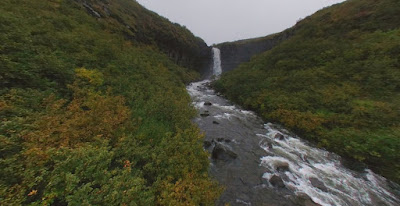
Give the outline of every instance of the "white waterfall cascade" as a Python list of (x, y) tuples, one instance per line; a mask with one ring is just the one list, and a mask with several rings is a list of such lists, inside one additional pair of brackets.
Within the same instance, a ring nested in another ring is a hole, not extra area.
[(212, 47), (213, 61), (213, 75), (216, 77), (220, 76), (222, 74), (221, 59), (220, 51), (219, 49), (214, 47), (213, 49)]

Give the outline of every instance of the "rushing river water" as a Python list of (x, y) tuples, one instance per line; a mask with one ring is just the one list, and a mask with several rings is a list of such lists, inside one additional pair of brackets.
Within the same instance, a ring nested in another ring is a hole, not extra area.
[[(193, 103), (200, 115), (194, 120), (206, 135), (204, 145), (205, 149), (211, 153), (211, 167), (210, 172), (213, 177), (223, 185), (226, 189), (217, 204), (222, 206), (226, 203), (233, 205), (294, 205), (371, 206), (400, 206), (399, 186), (391, 182), (367, 169), (356, 172), (343, 166), (341, 158), (337, 155), (315, 147), (281, 127), (271, 123), (265, 123), (253, 112), (244, 110), (215, 93), (209, 86), (210, 80), (205, 80), (188, 85), (187, 89), (192, 98)], [(220, 52), (216, 47), (213, 51), (214, 62), (213, 73), (216, 77), (221, 74)]]

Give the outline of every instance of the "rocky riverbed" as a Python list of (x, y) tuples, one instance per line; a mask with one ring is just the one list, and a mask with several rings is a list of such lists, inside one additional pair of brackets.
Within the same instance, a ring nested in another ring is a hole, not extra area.
[(190, 84), (187, 89), (192, 98), (194, 106), (198, 109), (199, 116), (193, 120), (205, 132), (204, 149), (210, 153), (211, 163), (210, 174), (226, 188), (216, 205), (224, 205), (228, 203), (232, 205), (280, 206), (299, 205), (311, 206), (324, 205), (361, 205), (384, 205), (391, 206), (400, 205), (398, 190), (398, 186), (375, 174), (371, 170), (364, 169), (360, 172), (355, 172), (343, 166), (341, 158), (335, 154), (313, 147), (293, 134), (277, 125), (266, 123), (252, 112), (241, 109), (214, 92), (209, 86), (210, 80), (206, 80)]

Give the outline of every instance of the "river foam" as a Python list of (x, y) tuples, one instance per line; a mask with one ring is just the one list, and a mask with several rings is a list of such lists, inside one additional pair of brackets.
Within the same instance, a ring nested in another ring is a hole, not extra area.
[[(367, 169), (361, 174), (346, 168), (341, 164), (340, 157), (327, 151), (313, 147), (300, 139), (284, 133), (279, 130), (274, 124), (269, 123), (264, 126), (268, 130), (268, 134), (259, 134), (266, 138), (272, 143), (272, 147), (264, 144), (259, 145), (272, 156), (265, 156), (260, 158), (261, 162), (260, 166), (266, 167), (269, 171), (264, 174), (263, 178), (269, 178), (273, 175), (284, 176), (283, 180), (286, 186), (296, 192), (301, 192), (306, 194), (312, 198), (314, 202), (318, 203), (325, 206), (332, 205), (351, 206), (356, 205), (363, 206), (368, 205), (372, 206), (377, 205), (382, 205), (395, 206), (400, 204), (399, 199), (389, 191), (386, 179), (378, 175)], [(290, 165), (288, 171), (282, 172), (277, 170), (276, 165), (281, 165), (284, 164)], [(278, 133), (280, 138), (276, 138)]]

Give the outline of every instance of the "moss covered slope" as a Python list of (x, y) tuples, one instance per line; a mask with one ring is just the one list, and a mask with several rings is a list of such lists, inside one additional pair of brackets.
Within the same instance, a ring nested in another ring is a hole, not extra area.
[(142, 7), (134, 1), (126, 0), (104, 1), (40, 0), (1, 0), (0, 5), (0, 188), (0, 203), (7, 205), (213, 205), (221, 189), (208, 177), (208, 157), (201, 145), (202, 135), (189, 120), (195, 115), (183, 82), (191, 81), (200, 75), (192, 69), (187, 69), (178, 65), (193, 64), (202, 60), (195, 56), (203, 51), (204, 43), (182, 27), (173, 24)]
[(400, 2), (396, 0), (349, 0), (343, 3), (324, 9), (301, 21), (292, 28), (293, 36), (271, 50), (256, 56), (248, 63), (242, 64), (234, 71), (224, 74), (220, 80), (215, 83), (216, 88), (234, 101), (256, 111), (265, 119), (282, 123), (303, 137), (315, 141), (319, 146), (327, 148), (340, 154), (365, 163), (375, 171), (395, 181), (400, 182), (400, 109)]

